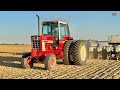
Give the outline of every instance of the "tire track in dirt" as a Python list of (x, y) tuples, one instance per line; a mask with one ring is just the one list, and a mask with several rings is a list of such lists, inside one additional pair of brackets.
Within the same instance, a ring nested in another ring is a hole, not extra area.
[[(0, 65), (0, 78), (3, 79), (98, 79), (104, 79), (102, 78), (109, 79), (109, 78), (111, 79), (115, 78), (116, 79), (120, 78), (120, 61), (110, 60), (90, 60), (87, 64), (83, 66), (69, 65), (57, 64), (57, 65), (52, 71), (44, 70), (44, 64), (38, 63), (34, 65), (33, 69), (24, 69), (20, 67), (20, 62), (16, 60), (20, 58), (14, 58), (14, 57), (10, 59), (12, 60), (7, 60), (7, 58), (1, 58)], [(10, 57), (10, 56), (11, 55), (7, 56)]]
[(105, 64), (103, 63), (101, 63), (101, 60), (98, 64), (97, 62), (96, 65), (91, 67), (92, 68), (88, 68), (84, 71), (82, 72), (84, 73), (79, 72), (80, 74), (77, 73), (78, 75), (79, 76), (75, 75), (74, 77), (82, 79), (86, 79), (90, 77), (87, 76), (92, 75), (92, 73), (100, 70), (103, 68), (104, 68)]
[(107, 70), (101, 73), (104, 75), (99, 78), (102, 79), (104, 78), (107, 79), (108, 78), (109, 80), (109, 78), (113, 79), (114, 76), (113, 75), (114, 73), (120, 70), (120, 61), (116, 62), (118, 63), (114, 63), (116, 64), (111, 67), (109, 65), (109, 68), (105, 69)]
[(103, 73), (106, 72), (110, 74), (108, 71), (109, 71), (109, 68), (114, 66), (115, 68), (116, 66), (116, 64), (119, 65), (119, 61), (118, 64), (117, 62), (113, 62), (111, 65), (107, 66), (104, 67), (99, 69), (100, 70), (94, 71), (92, 72), (94, 73), (89, 74), (91, 75), (86, 76), (86, 80), (87, 78), (96, 79), (103, 79), (103, 77), (101, 76), (103, 76), (107, 73)]
[[(61, 78), (74, 78), (72, 77), (76, 78), (76, 76), (84, 74), (84, 72), (88, 71), (89, 69), (92, 70), (97, 67), (95, 66), (96, 67), (92, 67), (94, 66), (94, 62), (93, 64), (88, 63), (90, 64), (86, 65), (86, 67), (80, 69), (76, 69), (75, 71), (75, 68), (69, 72), (65, 74), (63, 74), (59, 76), (56, 77), (56, 79)], [(98, 65), (100, 64), (98, 63), (97, 63)], [(79, 65), (78, 67), (80, 67)]]
[[(89, 63), (88, 65), (80, 66), (70, 65), (66, 65), (58, 66), (56, 69), (56, 73), (53, 73), (53, 71), (49, 77), (57, 79), (60, 78), (71, 75), (75, 73), (76, 72), (81, 70), (82, 72), (82, 70), (91, 66), (95, 64), (93, 63)], [(62, 68), (60, 68), (61, 66)], [(62, 71), (60, 70), (62, 69)], [(69, 68), (68, 69), (68, 67), (69, 67)], [(66, 78), (67, 78), (68, 77), (66, 77)]]

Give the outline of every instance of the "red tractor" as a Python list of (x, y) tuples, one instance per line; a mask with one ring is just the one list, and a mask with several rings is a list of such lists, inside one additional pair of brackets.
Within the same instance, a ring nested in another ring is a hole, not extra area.
[(36, 15), (38, 18), (38, 35), (35, 35), (31, 36), (31, 40), (32, 46), (31, 52), (30, 52), (23, 54), (21, 61), (23, 68), (32, 68), (34, 63), (38, 61), (44, 61), (45, 69), (50, 70), (56, 65), (56, 59), (62, 59), (64, 64), (67, 65), (72, 65), (70, 64), (79, 65), (84, 65), (88, 59), (88, 52), (89, 54), (88, 48), (88, 44), (86, 40), (73, 40), (73, 37), (70, 36), (69, 28), (68, 23), (63, 22), (59, 21), (46, 21), (42, 22), (42, 33), (40, 36), (39, 17), (40, 16)]

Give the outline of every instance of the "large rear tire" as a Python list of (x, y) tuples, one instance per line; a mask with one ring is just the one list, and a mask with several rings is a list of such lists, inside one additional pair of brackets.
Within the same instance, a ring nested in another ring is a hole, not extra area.
[(73, 40), (69, 40), (71, 41), (68, 41), (64, 44), (63, 49), (64, 58), (63, 59), (63, 63), (66, 65), (74, 64), (73, 61), (70, 60), (70, 53), (69, 55), (70, 51), (69, 53), (70, 46), (73, 42)]
[(87, 41), (79, 40), (77, 41), (72, 45), (72, 50), (71, 48), (72, 52), (71, 50), (73, 57), (73, 61), (75, 65), (85, 65), (88, 59), (88, 52), (89, 54), (88, 48)]
[(52, 70), (56, 65), (56, 56), (54, 54), (50, 54), (45, 57), (45, 61), (44, 62), (46, 63), (44, 63), (46, 71), (47, 70)]

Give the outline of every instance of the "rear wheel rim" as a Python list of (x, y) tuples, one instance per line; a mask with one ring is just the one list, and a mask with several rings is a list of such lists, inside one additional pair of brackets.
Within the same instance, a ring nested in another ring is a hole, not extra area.
[(82, 45), (80, 49), (80, 56), (82, 61), (85, 61), (86, 57), (86, 49), (84, 45)]

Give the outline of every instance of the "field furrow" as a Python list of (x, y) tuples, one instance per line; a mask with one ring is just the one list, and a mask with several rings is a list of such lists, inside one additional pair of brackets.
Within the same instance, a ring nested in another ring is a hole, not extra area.
[[(28, 52), (30, 52), (31, 46), (29, 45), (10, 45), (1, 45), (0, 48), (0, 79), (120, 79), (120, 61), (112, 60), (89, 60), (86, 65), (82, 66), (72, 65), (66, 65), (60, 64), (58, 63), (55, 68), (51, 71), (45, 70), (44, 68), (44, 64), (40, 63), (35, 63), (33, 69), (23, 69), (20, 62), (20, 59), (23, 53)], [(62, 64), (62, 61), (61, 62)]]

